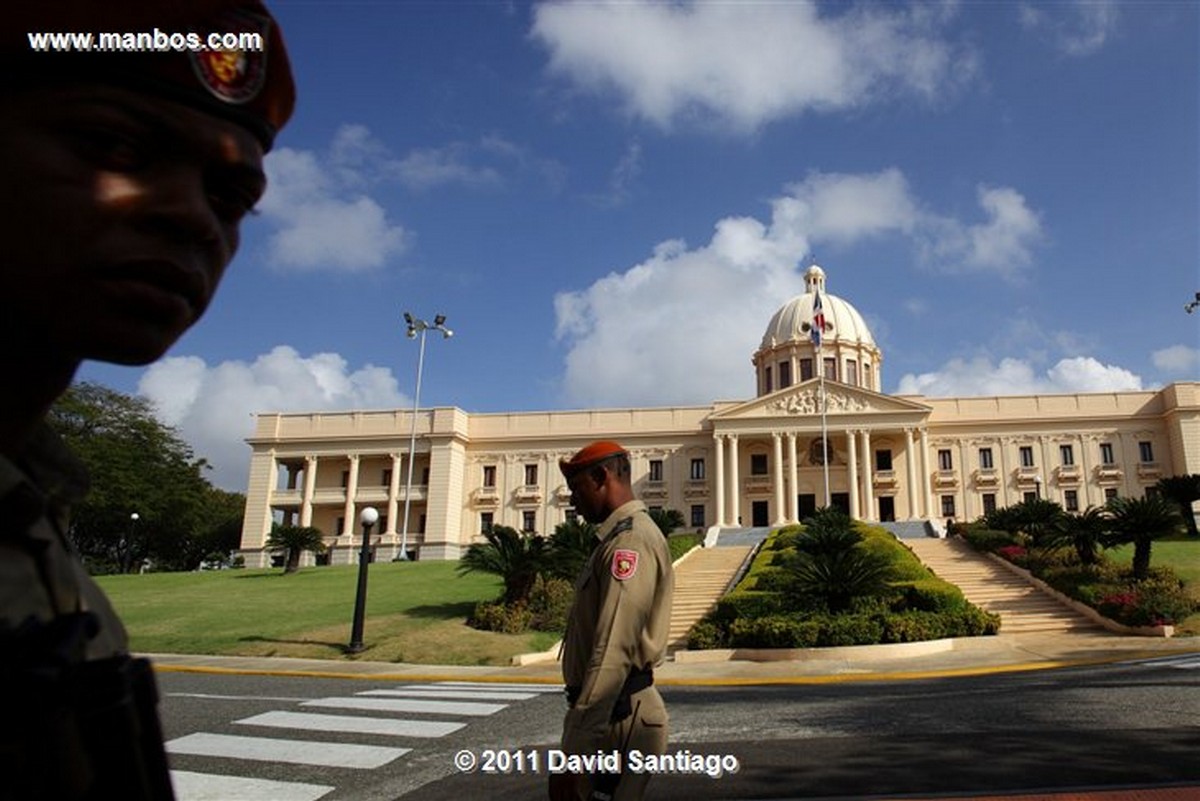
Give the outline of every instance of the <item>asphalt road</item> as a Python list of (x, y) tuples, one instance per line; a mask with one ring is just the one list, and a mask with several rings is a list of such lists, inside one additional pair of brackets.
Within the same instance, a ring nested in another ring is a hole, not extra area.
[[(650, 797), (660, 799), (831, 799), (950, 794), (1200, 782), (1200, 659), (1194, 656), (1109, 666), (916, 681), (778, 685), (754, 687), (661, 687), (672, 718), (672, 747), (709, 762), (739, 763), (737, 771), (716, 776), (678, 772), (653, 779)], [(457, 699), (432, 699), (436, 686), (369, 680), (165, 673), (160, 675), (165, 731), (177, 750), (171, 760), (182, 799), (322, 799), (329, 801), (411, 798), (461, 801), (465, 798), (512, 799), (541, 798), (564, 707), (561, 695), (490, 684), (450, 688)], [(439, 736), (302, 730), (289, 725), (313, 715), (390, 722), (400, 719), (457, 727)], [(286, 763), (255, 751), (258, 739), (309, 745), (330, 765), (314, 765), (289, 752)], [(277, 784), (221, 786), (221, 776)], [(455, 767), (469, 751), (477, 766), (466, 774)], [(374, 706), (382, 700), (386, 705), (425, 706), (419, 712)], [(355, 768), (345, 766), (360, 756), (380, 762)], [(479, 770), (489, 754), (494, 766), (508, 773)], [(198, 753), (228, 747), (233, 755), (209, 756)], [(288, 795), (295, 786), (310, 787), (308, 796)], [(338, 747), (367, 748), (343, 757)]]

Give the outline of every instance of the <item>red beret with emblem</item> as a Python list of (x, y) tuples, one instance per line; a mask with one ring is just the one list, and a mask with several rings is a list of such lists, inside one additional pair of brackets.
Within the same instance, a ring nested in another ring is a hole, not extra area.
[(613, 441), (596, 441), (577, 452), (570, 460), (560, 460), (560, 470), (568, 481), (587, 468), (613, 456), (622, 455), (628, 456), (627, 451), (619, 444)]
[[(244, 125), (269, 150), (277, 133), (291, 116), (295, 102), (295, 88), (290, 64), (278, 24), (260, 0), (33, 0), (9, 0), (0, 16), (0, 61), (6, 72), (7, 91), (20, 91), (51, 82), (86, 81), (115, 84), (163, 96)], [(212, 50), (206, 46), (209, 34), (249, 34), (263, 46)], [(62, 34), (91, 35), (92, 39), (45, 36)]]

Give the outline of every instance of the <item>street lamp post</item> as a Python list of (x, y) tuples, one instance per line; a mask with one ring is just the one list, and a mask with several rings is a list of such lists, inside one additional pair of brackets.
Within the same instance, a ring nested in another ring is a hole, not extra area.
[(134, 541), (134, 533), (136, 525), (141, 516), (136, 511), (131, 513), (127, 537), (121, 554), (121, 565), (122, 573), (127, 573), (131, 569), (130, 558), (130, 552), (133, 547)]
[(1034, 477), (1036, 492), (1036, 496), (1038, 500), (1042, 500), (1042, 478), (1040, 474)]
[(418, 363), (411, 423), (404, 509), (402, 521), (402, 536), (401, 547), (398, 560), (407, 561), (407, 543), (415, 454), (416, 431), (425, 348), (426, 334), (429, 329), (440, 331), (445, 339), (450, 338), (454, 333), (444, 325), (446, 318), (443, 314), (436, 315), (432, 325), (421, 319), (414, 318), (409, 312), (405, 312), (404, 317), (407, 328), (406, 335), (409, 339), (420, 338)]
[(348, 647), (349, 653), (358, 653), (364, 650), (363, 633), (368, 577), (368, 565), (370, 558), (370, 537), (371, 529), (378, 520), (379, 516), (378, 511), (372, 507), (365, 507), (360, 514), (363, 539), (360, 554), (357, 588), (351, 638)]

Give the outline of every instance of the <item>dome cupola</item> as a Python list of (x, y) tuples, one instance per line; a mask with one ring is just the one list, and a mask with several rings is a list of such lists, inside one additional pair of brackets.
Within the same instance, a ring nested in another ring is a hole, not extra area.
[[(881, 385), (879, 372), (882, 356), (861, 314), (848, 302), (826, 291), (826, 272), (814, 262), (804, 275), (806, 291), (787, 302), (771, 318), (758, 349), (752, 358), (757, 374), (758, 395), (763, 395), (818, 376), (816, 370), (822, 369), (826, 378), (878, 392)], [(819, 350), (813, 333), (815, 307), (819, 297), (824, 321)]]

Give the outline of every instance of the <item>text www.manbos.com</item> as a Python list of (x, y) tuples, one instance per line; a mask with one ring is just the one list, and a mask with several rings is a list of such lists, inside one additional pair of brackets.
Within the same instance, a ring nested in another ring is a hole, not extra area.
[(232, 32), (214, 32), (205, 35), (193, 32), (166, 32), (156, 28), (151, 31), (115, 33), (49, 32), (27, 32), (30, 50), (37, 52), (98, 52), (243, 51), (262, 51), (264, 47), (264, 38), (262, 33), (250, 31)]

